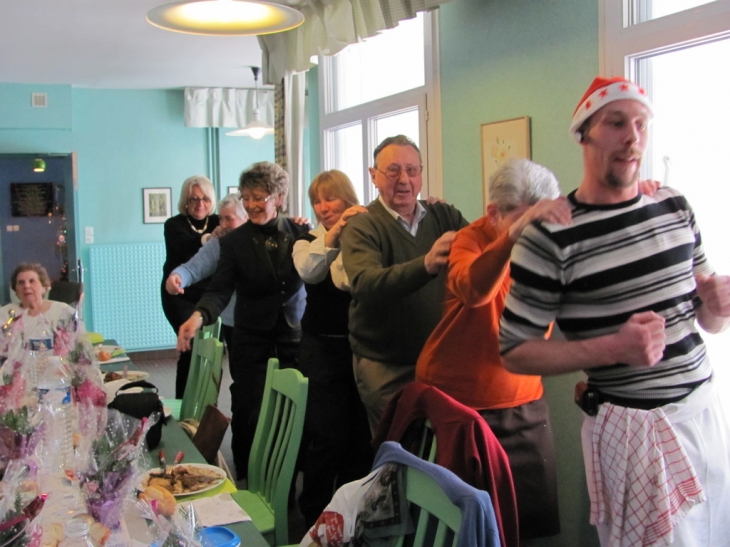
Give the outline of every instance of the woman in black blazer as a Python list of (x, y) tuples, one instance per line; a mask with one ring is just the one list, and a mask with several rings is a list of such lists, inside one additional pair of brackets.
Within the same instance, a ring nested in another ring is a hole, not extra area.
[[(178, 205), (179, 214), (168, 219), (164, 225), (164, 237), (166, 252), (161, 288), (161, 298), (164, 315), (177, 335), (182, 324), (189, 317), (207, 285), (209, 277), (187, 287), (184, 294), (177, 296), (169, 295), (165, 289), (165, 282), (172, 270), (191, 259), (198, 251), (204, 242), (219, 224), (219, 217), (214, 212), (216, 204), (214, 187), (208, 178), (200, 174), (186, 179), (182, 187)], [(190, 367), (191, 351), (182, 351), (179, 356), (176, 375), (175, 398), (182, 399)]]
[(297, 366), (301, 332), (300, 323), (305, 303), (304, 285), (293, 264), (292, 251), (295, 238), (311, 229), (309, 225), (301, 225), (281, 214), (285, 210), (290, 177), (279, 165), (267, 161), (254, 164), (241, 174), (239, 187), (241, 198), (249, 218), (247, 222), (220, 239), (220, 258), (216, 272), (192, 315), (179, 330), (178, 347), (181, 351), (190, 348), (190, 341), (198, 329), (215, 321), (235, 290), (236, 294), (233, 339), (230, 355), (232, 410), (232, 448), (238, 481), (247, 476), (248, 459), (260, 408), (268, 359), (277, 356), (282, 368)]

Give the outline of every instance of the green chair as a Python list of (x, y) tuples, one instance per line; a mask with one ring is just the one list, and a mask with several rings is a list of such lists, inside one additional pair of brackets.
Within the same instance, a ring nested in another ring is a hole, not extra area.
[(231, 495), (250, 516), (257, 529), (272, 546), (288, 544), (288, 500), (303, 430), (308, 388), (308, 380), (298, 370), (290, 368), (280, 370), (278, 359), (269, 359), (261, 410), (249, 459), (248, 476), (248, 489), (236, 492)]
[(456, 546), (462, 520), (462, 511), (448, 497), (434, 479), (426, 473), (420, 470), (409, 466), (406, 471), (406, 498), (410, 503), (411, 513), (415, 523), (416, 529), (411, 542), (410, 535), (398, 538), (395, 547), (401, 547), (405, 544), (415, 547), (437, 547)]
[[(201, 330), (195, 336), (193, 341), (190, 371), (187, 380), (184, 394), (182, 399), (167, 399), (163, 402), (171, 411), (171, 415), (178, 421), (192, 419), (199, 422), (205, 410), (208, 405), (216, 406), (220, 389), (222, 373), (223, 344), (215, 336), (215, 328), (207, 331)], [(218, 322), (218, 332), (220, 332), (220, 326)]]
[(203, 326), (199, 332), (203, 333), (203, 338), (213, 337), (220, 340), (221, 334), (221, 327), (222, 323), (220, 317), (219, 317), (216, 322), (206, 326)]
[(436, 463), (437, 443), (434, 433), (432, 429), (430, 420), (426, 419), (423, 424), (423, 428), (418, 448), (414, 454), (429, 462)]

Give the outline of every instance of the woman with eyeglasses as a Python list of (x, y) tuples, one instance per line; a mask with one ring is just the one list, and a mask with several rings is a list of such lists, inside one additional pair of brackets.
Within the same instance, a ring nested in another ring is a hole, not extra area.
[(300, 323), (306, 299), (303, 284), (293, 264), (292, 253), (294, 241), (312, 227), (308, 223), (302, 225), (282, 214), (286, 209), (286, 199), (289, 189), (289, 175), (276, 163), (260, 162), (252, 165), (241, 174), (239, 188), (243, 205), (249, 217), (248, 221), (219, 240), (220, 257), (215, 274), (189, 319), (179, 328), (178, 349), (183, 352), (190, 349), (191, 340), (198, 329), (215, 321), (236, 290), (236, 301), (230, 358), (232, 413), (232, 449), (238, 481), (247, 476), (248, 458), (260, 409), (269, 357), (278, 357), (281, 368), (297, 367), (301, 330)]
[[(173, 270), (191, 259), (219, 225), (219, 216), (214, 214), (215, 204), (215, 190), (209, 179), (201, 175), (188, 177), (183, 184), (178, 205), (179, 214), (168, 219), (164, 225), (164, 234), (166, 253), (161, 286), (162, 307), (168, 321), (177, 335), (180, 327), (192, 313), (210, 279), (206, 278), (185, 288), (185, 294), (175, 295), (168, 294), (165, 288), (166, 280)], [(184, 351), (179, 354), (175, 387), (175, 398), (182, 398), (185, 389), (191, 361), (191, 351)]]

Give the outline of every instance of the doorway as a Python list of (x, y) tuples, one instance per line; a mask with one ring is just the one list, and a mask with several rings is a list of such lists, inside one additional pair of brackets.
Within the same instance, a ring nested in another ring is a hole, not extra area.
[[(0, 264), (0, 285), (2, 289), (0, 300), (4, 303), (10, 302), (14, 294), (9, 286), (12, 272), (19, 262), (39, 262), (46, 268), (52, 281), (59, 280), (77, 281), (76, 260), (74, 198), (72, 158), (71, 154), (0, 154)], [(36, 172), (32, 169), (39, 159), (45, 166), (43, 171)]]

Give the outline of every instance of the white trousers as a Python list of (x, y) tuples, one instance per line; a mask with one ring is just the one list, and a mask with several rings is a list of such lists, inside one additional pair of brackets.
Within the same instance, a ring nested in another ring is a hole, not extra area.
[[(694, 507), (675, 524), (673, 547), (730, 547), (730, 413), (723, 399), (728, 400), (727, 394), (720, 394), (711, 381), (697, 388), (694, 392), (681, 401), (662, 407), (673, 427), (696, 472), (707, 500)], [(589, 481), (592, 474), (591, 446), (596, 417), (585, 416), (582, 431), (582, 441), (586, 475)], [(597, 530), (602, 547), (615, 547), (609, 544), (609, 525), (598, 525)], [(635, 547), (622, 544), (621, 547)]]

